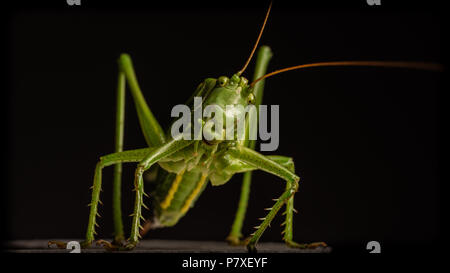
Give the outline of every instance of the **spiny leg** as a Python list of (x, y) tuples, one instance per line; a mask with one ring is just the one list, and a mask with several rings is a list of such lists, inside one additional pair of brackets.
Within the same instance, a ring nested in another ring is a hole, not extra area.
[[(134, 70), (130, 56), (126, 54), (122, 54), (119, 59), (119, 77), (118, 100), (118, 109), (124, 110), (124, 97), (122, 97), (125, 91), (125, 86), (121, 79), (126, 79), (134, 100), (142, 131), (149, 147), (159, 146), (166, 143), (165, 134), (161, 127), (147, 105), (143, 96), (136, 78)], [(186, 104), (190, 104), (195, 96), (206, 97), (206, 94), (216, 86), (216, 79), (210, 78), (206, 78), (198, 87)], [(116, 171), (119, 173), (115, 177), (119, 182), (117, 182), (115, 188), (115, 195), (118, 200), (117, 205), (118, 210), (120, 209), (120, 171)], [(120, 117), (118, 113), (116, 124), (116, 135), (121, 134), (123, 135), (123, 123), (120, 123)], [(146, 226), (144, 231), (148, 231), (151, 223), (149, 219), (144, 226)], [(117, 222), (122, 221), (122, 219), (119, 215), (119, 213), (114, 213)], [(121, 167), (115, 167), (121, 170)], [(161, 168), (159, 171), (164, 172)], [(116, 148), (119, 144), (116, 143)]]
[(228, 153), (232, 156), (240, 160), (261, 170), (271, 173), (284, 179), (287, 183), (286, 189), (281, 196), (277, 199), (273, 207), (269, 209), (269, 213), (262, 219), (263, 221), (260, 226), (256, 227), (257, 229), (250, 239), (248, 241), (247, 247), (250, 252), (256, 252), (256, 245), (259, 239), (265, 230), (269, 225), (281, 207), (294, 195), (298, 188), (299, 177), (293, 172), (265, 156), (251, 149), (241, 146), (237, 146), (229, 149)]
[[(96, 236), (95, 227), (99, 225), (96, 222), (96, 216), (100, 216), (98, 213), (98, 206), (100, 195), (102, 180), (101, 182), (102, 170), (104, 166), (105, 168), (105, 164), (101, 158), (97, 164), (95, 169), (94, 180), (92, 188), (92, 193), (91, 202), (87, 205), (90, 207), (90, 211), (87, 230), (86, 233), (86, 239), (80, 244), (82, 248), (86, 248), (90, 247), (94, 240), (95, 234)], [(54, 244), (59, 248), (66, 248), (66, 243), (57, 241), (49, 241), (48, 244), (49, 247)]]
[(261, 170), (271, 173), (284, 179), (288, 183), (290, 183), (290, 187), (278, 198), (274, 206), (269, 211), (260, 226), (256, 227), (258, 229), (252, 235), (247, 244), (247, 247), (250, 252), (256, 252), (255, 246), (262, 234), (270, 223), (283, 204), (297, 191), (299, 178), (297, 175), (279, 164), (259, 153), (243, 146), (238, 146), (229, 149), (230, 155), (240, 160)]
[(174, 139), (149, 152), (143, 160), (139, 162), (135, 172), (135, 182), (134, 182), (136, 194), (135, 199), (135, 204), (132, 216), (133, 216), (131, 229), (130, 236), (125, 247), (125, 248), (129, 250), (134, 248), (138, 242), (140, 235), (139, 230), (144, 228), (140, 224), (141, 218), (145, 220), (142, 216), (142, 207), (143, 203), (142, 200), (144, 192), (143, 191), (143, 181), (142, 176), (145, 170), (149, 169), (151, 166), (160, 160), (184, 148), (194, 142), (191, 140), (180, 140)]
[[(252, 171), (244, 172), (241, 190), (240, 198), (234, 221), (233, 222), (231, 230), (226, 240), (230, 243), (234, 245), (238, 245), (242, 244), (241, 237), (242, 239), (242, 228), (248, 204), (249, 197), (250, 193), (250, 188), (252, 176)], [(267, 46), (261, 46), (258, 51), (254, 74), (252, 79), (255, 80), (262, 76), (266, 73), (269, 62), (272, 56), (271, 49)], [(263, 80), (258, 82), (257, 82), (253, 89), (253, 93), (255, 97), (255, 106), (258, 107), (262, 102), (265, 81)], [(256, 144), (256, 140), (249, 140), (247, 139), (244, 145), (249, 148), (254, 149)], [(246, 126), (247, 133), (249, 129), (249, 124), (247, 121)]]
[[(324, 247), (328, 246), (324, 242), (304, 243), (300, 244), (293, 241), (293, 214), (295, 211), (294, 204), (294, 200), (295, 194), (287, 200), (286, 205), (286, 212), (282, 214), (287, 216), (286, 217), (285, 221), (281, 224), (285, 226), (285, 227), (282, 233), (283, 234), (283, 239), (289, 247), (302, 248), (315, 248), (320, 246)], [(294, 162), (291, 157), (277, 156), (275, 158), (271, 156), (267, 156), (288, 169), (295, 174), (295, 167)], [(291, 187), (291, 183), (289, 181), (286, 185), (286, 191)]]
[[(128, 54), (122, 54), (119, 59), (119, 69), (117, 93), (115, 145), (115, 153), (123, 152), (123, 146), (125, 119), (125, 93), (126, 83), (127, 81), (135, 104), (142, 132), (149, 147), (159, 146), (165, 142), (165, 135), (163, 130), (149, 108), (140, 89), (139, 85), (136, 78), (131, 59)], [(121, 207), (121, 186), (122, 164), (118, 162), (114, 169), (113, 192), (113, 204), (114, 239), (113, 244), (117, 245), (121, 245), (125, 239), (124, 235), (122, 214)]]
[[(117, 153), (112, 154), (101, 157), (99, 162), (97, 165), (94, 178), (94, 182), (92, 196), (92, 200), (90, 204), (91, 209), (89, 219), (86, 236), (85, 244), (89, 245), (93, 242), (94, 238), (96, 222), (96, 216), (98, 216), (97, 209), (101, 187), (101, 172), (104, 167), (116, 164), (127, 162), (138, 162), (145, 158), (147, 154), (157, 148), (145, 148), (143, 149), (133, 150)], [(107, 249), (115, 249), (117, 245), (110, 245), (105, 241), (102, 240), (97, 243), (103, 244)]]
[[(99, 216), (98, 211), (98, 203), (101, 203), (100, 198), (100, 194), (102, 183), (102, 170), (104, 167), (116, 164), (128, 162), (138, 162), (145, 158), (148, 153), (155, 148), (145, 148), (143, 149), (131, 150), (118, 153), (115, 153), (100, 157), (100, 159), (96, 166), (94, 177), (94, 180), (92, 188), (92, 194), (91, 201), (88, 206), (90, 206), (90, 211), (85, 241), (81, 242), (81, 247), (84, 248), (89, 247), (93, 243), (96, 232), (95, 231), (95, 226), (99, 226), (96, 222), (96, 217)], [(63, 242), (50, 241), (49, 246), (54, 244), (60, 248), (65, 248), (67, 243)]]
[[(282, 156), (274, 155), (270, 155), (265, 157), (277, 163), (293, 172), (294, 172), (293, 165), (293, 161), (291, 158)], [(233, 245), (242, 245), (246, 244), (246, 240), (236, 238), (236, 237), (231, 240), (230, 241), (231, 233), (230, 236), (226, 239)], [(252, 171), (257, 169), (256, 167), (252, 166), (243, 165), (243, 169), (249, 169), (249, 167)], [(248, 171), (244, 173), (244, 182), (249, 176), (247, 175), (253, 173), (250, 171)], [(241, 192), (241, 197), (240, 204), (241, 206), (242, 199), (242, 195), (245, 194)], [(246, 191), (243, 184), (242, 189), (242, 191)], [(287, 189), (290, 185), (290, 183), (287, 183)], [(235, 227), (234, 224), (233, 227)], [(290, 200), (293, 198), (289, 199)], [(237, 215), (236, 218), (238, 217)], [(239, 231), (240, 233), (240, 228)]]

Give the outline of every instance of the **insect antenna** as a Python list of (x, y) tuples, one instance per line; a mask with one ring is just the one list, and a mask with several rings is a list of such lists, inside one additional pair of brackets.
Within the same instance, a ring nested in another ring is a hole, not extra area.
[(252, 87), (259, 81), (272, 76), (285, 72), (298, 69), (309, 68), (313, 67), (348, 66), (362, 66), (385, 67), (389, 67), (406, 68), (428, 70), (432, 70), (437, 71), (443, 69), (442, 65), (434, 63), (418, 62), (391, 61), (390, 61), (338, 61), (334, 62), (322, 62), (307, 64), (299, 65), (285, 68), (277, 70), (262, 76), (255, 80), (249, 85)]
[(258, 45), (264, 29), (268, 18), (271, 10), (272, 3), (271, 1), (265, 17), (262, 27), (259, 33), (258, 37), (254, 46), (249, 57), (246, 62), (244, 66), (237, 74), (240, 76), (246, 69), (251, 60)]

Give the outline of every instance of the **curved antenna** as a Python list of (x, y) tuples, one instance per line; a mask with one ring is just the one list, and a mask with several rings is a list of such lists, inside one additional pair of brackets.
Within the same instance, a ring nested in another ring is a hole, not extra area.
[(271, 8), (272, 4), (272, 1), (271, 1), (265, 17), (263, 24), (256, 42), (250, 55), (247, 61), (244, 66), (237, 74), (240, 76), (246, 69), (251, 60), (258, 45), (259, 41), (261, 37), (267, 21)]
[(331, 66), (363, 66), (386, 67), (409, 68), (413, 69), (434, 70), (441, 70), (443, 69), (442, 65), (434, 63), (418, 62), (413, 62), (391, 61), (338, 61), (334, 62), (322, 62), (307, 64), (300, 65), (289, 67), (283, 69), (277, 70), (262, 76), (255, 80), (249, 85), (252, 87), (259, 81), (277, 74), (293, 70), (305, 68)]

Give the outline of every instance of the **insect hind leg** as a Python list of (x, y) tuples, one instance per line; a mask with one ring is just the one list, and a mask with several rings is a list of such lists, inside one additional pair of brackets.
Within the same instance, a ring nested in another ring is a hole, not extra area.
[[(115, 153), (123, 151), (125, 116), (125, 94), (127, 82), (134, 101), (142, 132), (147, 143), (151, 147), (162, 145), (165, 141), (165, 134), (160, 125), (152, 113), (144, 98), (138, 83), (136, 77), (131, 59), (128, 54), (121, 54), (118, 61), (119, 65), (119, 70), (117, 91), (115, 145)], [(114, 237), (114, 244), (120, 245), (125, 241), (121, 207), (122, 163), (117, 163), (114, 169), (113, 192), (113, 209)]]

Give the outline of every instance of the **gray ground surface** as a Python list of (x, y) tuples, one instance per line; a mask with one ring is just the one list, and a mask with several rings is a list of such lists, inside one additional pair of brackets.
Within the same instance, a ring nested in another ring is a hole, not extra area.
[[(144, 240), (133, 250), (126, 253), (246, 253), (247, 251), (244, 246), (231, 246), (224, 242), (206, 241), (193, 241), (171, 240)], [(47, 244), (49, 240), (18, 240), (8, 242), (6, 246), (8, 252), (31, 253), (67, 253), (69, 250), (53, 248), (48, 248)], [(272, 242), (262, 242), (257, 245), (258, 253), (304, 253), (331, 252), (331, 247), (324, 248), (308, 249), (295, 249), (287, 247), (284, 243)], [(106, 250), (99, 246), (94, 246), (90, 249), (82, 249), (81, 252), (92, 253), (99, 253), (106, 252)], [(72, 241), (82, 241), (78, 239), (64, 239), (59, 241), (67, 242)]]

